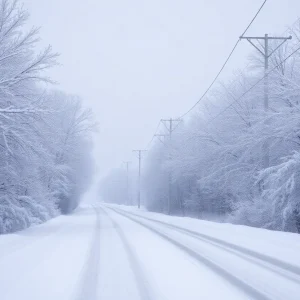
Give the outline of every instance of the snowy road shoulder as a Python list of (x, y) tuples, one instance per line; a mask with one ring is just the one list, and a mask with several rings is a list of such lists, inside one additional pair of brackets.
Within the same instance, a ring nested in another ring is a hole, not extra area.
[[(213, 237), (209, 240), (209, 235), (201, 233), (197, 236), (197, 230), (192, 231), (183, 227), (174, 225), (179, 218), (175, 218), (161, 215), (158, 221), (157, 214), (153, 214), (144, 212), (138, 213), (135, 211), (114, 206), (110, 206), (115, 212), (145, 227), (163, 238), (179, 248), (213, 271), (228, 282), (247, 293), (251, 298), (258, 299), (298, 299), (300, 288), (300, 274), (299, 267), (280, 259), (271, 257), (244, 247), (224, 241), (224, 239), (217, 239)], [(272, 241), (269, 246), (273, 247), (274, 232), (270, 232), (272, 237)], [(182, 225), (183, 221), (176, 224)], [(222, 232), (225, 236), (226, 231)], [(222, 227), (223, 223), (218, 225)], [(252, 235), (247, 238), (251, 239)], [(200, 225), (202, 221), (198, 221)]]
[[(291, 259), (284, 256), (289, 253), (298, 252), (297, 249), (286, 250), (286, 245), (280, 245), (280, 239), (284, 240), (285, 234), (250, 228), (225, 224), (221, 224), (155, 214), (117, 206), (98, 205), (79, 208), (73, 215), (59, 217), (45, 224), (15, 234), (0, 236), (0, 280), (1, 300), (51, 300), (94, 300), (98, 299), (117, 300), (169, 300), (227, 299), (234, 300), (250, 299), (271, 300), (297, 300), (300, 292), (300, 277), (298, 263), (292, 264)], [(295, 239), (295, 246), (298, 242), (298, 235), (287, 234), (286, 242)], [(267, 247), (273, 248), (272, 255), (268, 256)], [(255, 235), (259, 241), (255, 248)], [(283, 255), (274, 256), (275, 251)], [(233, 238), (233, 232), (239, 232)]]
[[(6, 255), (0, 255), (0, 281), (1, 299), (6, 300), (13, 300), (17, 299), (28, 300), (72, 299), (82, 271), (83, 270), (93, 237), (93, 231), (95, 227), (96, 217), (95, 212), (91, 207), (80, 209), (71, 216), (62, 216), (52, 220), (48, 223), (25, 230), (19, 233), (5, 236), (0, 236), (1, 250), (5, 251)], [(24, 244), (24, 236), (27, 235), (30, 236)], [(9, 253), (12, 248), (14, 250)]]
[(274, 231), (264, 229), (226, 223), (219, 223), (201, 220), (188, 217), (183, 217), (169, 216), (157, 213), (150, 212), (143, 210), (139, 210), (135, 207), (114, 205), (109, 204), (105, 206), (123, 210), (126, 212), (148, 218), (182, 228), (192, 232), (196, 232), (211, 239), (215, 239), (227, 243), (267, 256), (294, 266), (298, 269), (300, 269), (300, 257), (299, 253), (300, 247), (300, 235), (293, 233)]

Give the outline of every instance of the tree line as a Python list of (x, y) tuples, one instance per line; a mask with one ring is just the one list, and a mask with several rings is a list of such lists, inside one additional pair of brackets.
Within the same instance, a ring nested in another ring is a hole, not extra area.
[[(300, 232), (300, 89), (300, 56), (298, 47), (300, 47), (300, 23), (296, 22), (290, 30), (293, 37), (291, 41), (278, 48), (269, 61), (271, 71), (268, 76), (269, 92), (269, 110), (264, 110), (264, 76), (263, 63), (257, 53), (252, 54), (246, 69), (237, 71), (228, 82), (220, 82), (203, 100), (189, 117), (184, 119), (173, 133), (172, 138), (166, 137), (156, 141), (149, 151), (144, 161), (142, 182), (143, 203), (148, 210), (158, 212), (247, 225), (283, 231)], [(111, 202), (122, 202), (111, 197), (117, 183), (126, 180), (124, 172), (116, 169), (100, 184), (100, 192), (104, 201)], [(274, 40), (270, 45), (270, 49), (276, 49), (279, 44)], [(102, 184), (109, 181), (110, 186)], [(131, 194), (137, 195), (134, 189)], [(136, 203), (135, 195), (132, 204)], [(165, 133), (162, 126), (161, 134)]]
[(1, 0), (0, 5), (0, 172), (0, 233), (7, 233), (25, 228), (33, 224), (39, 224), (61, 213), (66, 213), (71, 211), (78, 205), (80, 196), (87, 188), (93, 172), (91, 151), (92, 147), (90, 133), (94, 126), (92, 112), (82, 107), (80, 98), (58, 91), (49, 89), (44, 83), (54, 83), (47, 75), (47, 70), (57, 64), (58, 55), (52, 51), (50, 46), (38, 53), (39, 32), (37, 28), (26, 31), (26, 25), (30, 15), (17, 0)]

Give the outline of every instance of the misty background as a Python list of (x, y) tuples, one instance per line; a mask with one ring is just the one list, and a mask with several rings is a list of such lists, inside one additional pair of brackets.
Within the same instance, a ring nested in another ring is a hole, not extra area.
[[(95, 143), (94, 154), (98, 168), (98, 176), (103, 177), (112, 167), (118, 167), (125, 160), (133, 160), (131, 149), (145, 148), (156, 128), (159, 119), (164, 118), (175, 117), (183, 113), (196, 102), (218, 71), (241, 32), (249, 22), (261, 4), (261, 0), (198, 1), (194, 0), (182, 1), (161, 0), (147, 1), (130, 0), (126, 1), (69, 0), (59, 1), (24, 0), (25, 8), (29, 10), (31, 15), (29, 23), (41, 27), (42, 46), (51, 44), (54, 50), (60, 53), (59, 61), (62, 66), (51, 69), (50, 74), (59, 84), (57, 88), (82, 97), (85, 105), (92, 108), (99, 124), (99, 131), (94, 135)], [(299, 17), (300, 2), (296, 0), (275, 0), (268, 3), (249, 30), (248, 35), (281, 34)], [(233, 71), (246, 65), (249, 54), (254, 52), (252, 48), (245, 40), (239, 46), (219, 80), (226, 80)]]
[(239, 299), (249, 297), (259, 299), (298, 299), (300, 266), (300, 102), (300, 1), (259, 0), (165, 1), (0, 0), (0, 299), (154, 299)]

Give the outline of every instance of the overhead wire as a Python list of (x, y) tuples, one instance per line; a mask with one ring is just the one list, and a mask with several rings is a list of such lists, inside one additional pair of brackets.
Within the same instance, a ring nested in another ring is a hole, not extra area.
[(212, 87), (215, 83), (226, 66), (228, 62), (232, 56), (236, 49), (238, 45), (241, 40), (240, 37), (243, 37), (245, 34), (249, 29), (265, 5), (267, 1), (268, 0), (264, 0), (264, 1), (256, 13), (239, 38), (236, 42), (229, 54), (218, 73), (216, 75), (211, 83), (199, 99), (194, 105), (183, 114), (179, 117), (182, 118), (183, 118), (191, 112), (204, 98), (211, 89)]
[[(227, 110), (234, 104), (241, 100), (242, 98), (252, 90), (261, 82), (271, 73), (275, 70), (285, 62), (297, 52), (300, 50), (300, 47), (299, 47), (295, 49), (297, 50), (292, 51), (288, 56), (281, 61), (268, 72), (253, 85), (247, 90), (239, 97), (233, 101), (220, 112), (212, 119), (208, 121), (205, 125), (207, 125), (211, 123)], [(298, 45), (300, 44), (299, 42)]]
[[(192, 111), (203, 99), (211, 89), (212, 87), (218, 79), (220, 75), (226, 66), (236, 49), (240, 41), (240, 38), (239, 38), (234, 45), (232, 49), (226, 59), (221, 68), (211, 83), (199, 99), (190, 109), (180, 116), (180, 119), (184, 118), (184, 117)], [(258, 10), (245, 29), (240, 37), (241, 37), (245, 35), (245, 34), (249, 29), (267, 2), (267, 0), (264, 0), (262, 4), (259, 8)], [(151, 139), (148, 143), (146, 149), (149, 149), (157, 133), (160, 126), (161, 121), (160, 120), (154, 134)]]
[(155, 137), (155, 136), (158, 132), (159, 126), (160, 128), (161, 121), (159, 121), (154, 134), (151, 139), (148, 143), (146, 149), (150, 149), (149, 148), (151, 145)]

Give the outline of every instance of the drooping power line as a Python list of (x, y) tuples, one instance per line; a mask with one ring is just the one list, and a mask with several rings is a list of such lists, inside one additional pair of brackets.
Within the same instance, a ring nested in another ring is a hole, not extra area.
[[(224, 69), (228, 62), (232, 56), (238, 45), (240, 41), (240, 37), (236, 42), (230, 53), (217, 74), (210, 85), (208, 87), (199, 99), (190, 109), (180, 116), (180, 118), (183, 118), (188, 114), (200, 103), (210, 90), (217, 80)], [(266, 0), (262, 3), (262, 4), (257, 12), (241, 35), (242, 38), (246, 33), (257, 17), (266, 3), (268, 1)]]
[[(200, 103), (210, 90), (217, 80), (235, 51), (240, 41), (240, 37), (235, 44), (221, 68), (215, 77), (212, 82), (197, 102), (186, 112), (180, 116), (180, 119), (184, 118), (184, 117), (188, 114)], [(265, 5), (267, 1), (268, 0), (264, 0), (264, 1), (252, 19), (243, 32), (241, 36), (244, 36), (251, 26)], [(147, 150), (150, 147), (154, 139), (158, 132), (159, 127), (161, 122), (159, 120), (159, 122), (156, 129), (154, 134), (148, 144), (146, 148)]]
[(281, 61), (266, 74), (261, 78), (253, 85), (248, 89), (239, 97), (233, 101), (227, 106), (219, 113), (212, 119), (207, 122), (206, 125), (210, 124), (211, 123), (227, 110), (234, 104), (241, 100), (242, 98), (252, 90), (260, 83), (264, 80), (266, 76), (267, 76), (275, 70), (285, 62), (297, 52), (300, 50), (300, 47), (297, 48), (285, 58)]
[(151, 145), (155, 137), (155, 136), (158, 132), (159, 126), (160, 128), (161, 121), (159, 121), (154, 134), (151, 139), (148, 143), (146, 149), (150, 149), (149, 148)]

